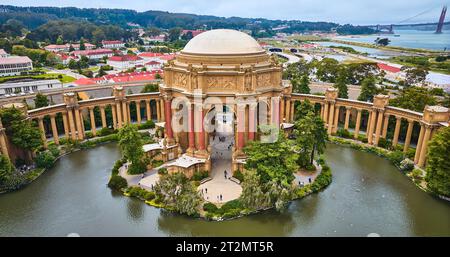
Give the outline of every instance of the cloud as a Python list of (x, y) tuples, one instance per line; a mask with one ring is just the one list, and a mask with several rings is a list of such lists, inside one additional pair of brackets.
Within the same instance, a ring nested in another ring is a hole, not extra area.
[(342, 23), (363, 24), (384, 24), (397, 23), (425, 11), (422, 15), (411, 19), (410, 23), (431, 22), (437, 22), (441, 8), (446, 1), (442, 0), (330, 0), (156, 0), (135, 0), (131, 1), (113, 0), (2, 0), (3, 4), (26, 6), (73, 6), (83, 8), (115, 8), (134, 9), (139, 11), (158, 10), (230, 17), (231, 16), (276, 19), (288, 20), (293, 19), (312, 21), (326, 21)]

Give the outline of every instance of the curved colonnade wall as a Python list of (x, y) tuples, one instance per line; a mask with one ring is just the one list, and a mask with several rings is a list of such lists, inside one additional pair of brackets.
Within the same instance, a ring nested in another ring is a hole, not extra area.
[[(324, 96), (291, 93), (287, 91), (280, 97), (279, 116), (281, 122), (289, 123), (294, 121), (295, 109), (296, 102), (307, 100), (312, 103), (320, 106), (320, 116), (324, 121), (329, 134), (335, 134), (339, 127), (349, 129), (350, 120), (354, 120), (354, 138), (358, 139), (359, 134), (365, 134), (369, 144), (378, 145), (380, 138), (386, 138), (389, 124), (389, 117), (395, 117), (395, 127), (392, 142), (394, 146), (398, 144), (400, 136), (405, 139), (403, 149), (405, 153), (410, 148), (413, 126), (420, 126), (420, 132), (416, 146), (416, 152), (413, 161), (421, 167), (425, 165), (428, 142), (440, 127), (449, 125), (449, 109), (439, 106), (427, 106), (422, 113), (394, 107), (388, 105), (389, 96), (381, 95), (375, 96), (373, 103), (337, 98), (337, 91), (333, 88), (328, 88)], [(131, 122), (130, 103), (135, 102), (138, 110), (144, 109), (145, 117), (141, 117), (141, 111), (136, 111), (137, 123), (141, 124), (144, 120), (153, 119), (163, 121), (172, 115), (173, 110), (165, 112), (164, 108), (168, 107), (159, 92), (125, 95), (123, 88), (119, 86), (114, 88), (114, 96), (81, 101), (77, 100), (76, 93), (64, 93), (64, 103), (27, 111), (28, 118), (37, 121), (44, 143), (44, 147), (47, 147), (48, 141), (52, 140), (58, 145), (61, 136), (75, 140), (84, 140), (86, 131), (83, 120), (83, 115), (89, 115), (91, 124), (95, 124), (95, 117), (94, 108), (99, 106), (102, 128), (108, 127), (106, 120), (106, 107), (111, 105), (112, 128), (119, 129), (125, 124)], [(2, 127), (0, 142), (2, 154), (8, 154), (8, 142)], [(52, 139), (46, 137), (47, 132), (44, 125), (44, 119), (46, 115), (50, 117)], [(58, 131), (55, 118), (58, 113), (62, 113), (62, 118), (64, 131)], [(400, 127), (402, 120), (407, 122), (406, 134), (402, 136)], [(91, 133), (96, 137), (96, 126), (92, 126)], [(257, 137), (248, 134), (245, 138), (252, 140)], [(369, 115), (364, 120), (363, 112)], [(189, 144), (190, 149), (198, 144)], [(365, 132), (361, 130), (364, 121)]]

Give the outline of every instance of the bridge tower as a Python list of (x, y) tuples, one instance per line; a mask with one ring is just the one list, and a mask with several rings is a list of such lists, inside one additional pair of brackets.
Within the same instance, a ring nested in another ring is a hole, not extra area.
[(447, 10), (447, 6), (444, 6), (441, 12), (441, 13), (435, 33), (439, 34), (442, 33), (442, 29), (444, 24), (446, 12)]

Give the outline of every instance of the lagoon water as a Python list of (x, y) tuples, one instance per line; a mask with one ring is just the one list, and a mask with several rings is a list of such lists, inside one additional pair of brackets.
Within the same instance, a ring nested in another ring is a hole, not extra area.
[(390, 45), (395, 46), (411, 48), (420, 48), (434, 50), (444, 51), (444, 49), (450, 52), (450, 29), (444, 30), (442, 34), (435, 34), (434, 31), (405, 30), (395, 29), (394, 27), (394, 32), (397, 36), (386, 34), (378, 35), (362, 36), (348, 37), (350, 36), (340, 37), (335, 37), (338, 39), (357, 42), (368, 43), (372, 44), (377, 37), (387, 37), (391, 40)]
[(333, 172), (333, 183), (323, 191), (292, 203), (286, 211), (282, 213), (271, 211), (234, 220), (222, 222), (210, 222), (169, 213), (147, 205), (139, 200), (126, 197), (109, 189), (106, 185), (114, 162), (121, 155), (115, 142), (91, 149), (80, 151), (61, 158), (52, 169), (45, 173), (33, 183), (16, 192), (0, 195), (0, 236), (66, 236), (74, 232), (82, 236), (366, 236), (371, 233), (376, 233), (382, 236), (450, 236), (450, 204), (421, 191), (392, 165), (388, 161), (373, 154), (361, 152), (345, 147), (329, 144), (325, 154)]

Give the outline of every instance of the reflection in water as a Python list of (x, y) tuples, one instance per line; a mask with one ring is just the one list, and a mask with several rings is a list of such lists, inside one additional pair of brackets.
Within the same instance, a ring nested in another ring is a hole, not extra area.
[(371, 233), (376, 233), (382, 236), (399, 236), (450, 235), (450, 203), (436, 199), (416, 188), (408, 179), (386, 160), (369, 153), (359, 152), (350, 148), (329, 144), (325, 154), (333, 173), (333, 182), (323, 191), (300, 200), (292, 202), (286, 212), (278, 213), (272, 210), (241, 218), (222, 222), (211, 222), (172, 213), (146, 205), (143, 201), (123, 196), (120, 192), (113, 191), (106, 186), (113, 164), (121, 155), (115, 142), (71, 154), (60, 159), (55, 166), (30, 185), (16, 192), (0, 195), (0, 236), (65, 236), (70, 233), (77, 233), (83, 236), (271, 236), (366, 236)]

